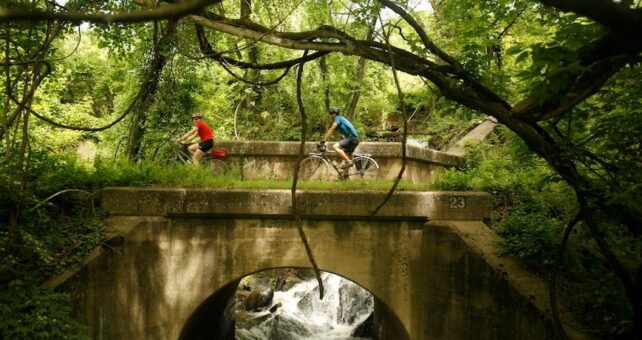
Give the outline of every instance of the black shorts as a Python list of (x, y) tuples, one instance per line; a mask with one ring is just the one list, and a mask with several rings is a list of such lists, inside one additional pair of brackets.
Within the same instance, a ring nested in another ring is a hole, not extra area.
[(214, 144), (213, 139), (211, 139), (199, 143), (198, 150), (199, 148), (202, 152), (206, 153), (213, 148)]
[(359, 144), (360, 142), (358, 138), (356, 137), (349, 137), (344, 139), (339, 142), (340, 147), (345, 151), (349, 153), (352, 153)]

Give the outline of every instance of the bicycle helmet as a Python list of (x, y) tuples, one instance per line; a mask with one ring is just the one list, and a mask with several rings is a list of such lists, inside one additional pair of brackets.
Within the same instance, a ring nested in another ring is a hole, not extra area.
[(198, 112), (194, 113), (190, 116), (193, 118), (202, 118), (202, 114)]
[(339, 108), (334, 107), (329, 110), (329, 114), (335, 114), (339, 115), (341, 113)]

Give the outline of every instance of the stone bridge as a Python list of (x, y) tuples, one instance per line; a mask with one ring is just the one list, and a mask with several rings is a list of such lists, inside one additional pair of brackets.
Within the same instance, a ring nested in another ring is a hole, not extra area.
[[(510, 259), (495, 257), (494, 232), (484, 224), (491, 211), (490, 195), (477, 192), (398, 192), (375, 217), (370, 212), (385, 198), (386, 192), (352, 192), (302, 191), (297, 194), (300, 216), (314, 255), (321, 270), (338, 274), (359, 284), (375, 296), (375, 326), (378, 339), (538, 339), (554, 337), (554, 327), (548, 316), (547, 290), (543, 282)], [(95, 339), (228, 339), (231, 335), (230, 311), (236, 286), (243, 276), (267, 269), (282, 267), (311, 267), (292, 216), (290, 190), (240, 190), (129, 188), (109, 188), (103, 191), (102, 205), (110, 214), (109, 225), (115, 236), (80, 267), (49, 285), (63, 284), (72, 293), (80, 320), (87, 324)], [(574, 339), (580, 336), (568, 322), (565, 329)]]
[[(291, 177), (298, 158), (300, 142), (268, 141), (217, 141), (216, 145), (228, 150), (230, 157), (228, 162), (234, 170), (238, 171), (241, 177), (245, 179), (266, 179), (283, 180)], [(415, 145), (407, 145), (407, 166), (402, 178), (411, 182), (430, 182), (435, 175), (447, 168), (462, 165), (465, 159), (462, 155), (423, 148)], [(400, 159), (401, 151), (401, 143), (385, 142), (362, 142), (356, 151), (373, 155), (380, 167), (379, 178), (384, 179), (396, 179), (402, 164)], [(316, 143), (309, 142), (304, 145), (304, 154), (314, 151)]]

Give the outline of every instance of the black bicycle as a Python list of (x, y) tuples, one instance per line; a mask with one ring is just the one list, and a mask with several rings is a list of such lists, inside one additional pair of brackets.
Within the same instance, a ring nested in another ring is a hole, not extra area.
[(329, 157), (337, 158), (336, 152), (332, 151), (328, 151), (325, 144), (317, 143), (317, 152), (312, 152), (300, 162), (299, 178), (304, 181), (321, 180), (331, 180), (334, 178), (341, 180), (347, 180), (353, 178), (368, 180), (375, 180), (379, 178), (380, 173), (378, 164), (371, 156), (371, 154), (362, 154), (354, 153), (352, 158), (354, 165), (349, 168), (342, 168), (340, 163)]
[[(226, 149), (217, 148), (213, 148), (205, 154), (201, 160), (201, 165), (211, 169), (213, 175), (224, 175), (229, 173), (229, 167), (226, 161), (228, 156)], [(182, 163), (191, 164), (192, 162), (192, 155), (189, 153), (188, 148), (191, 144), (182, 143), (178, 143), (175, 152), (175, 158)]]

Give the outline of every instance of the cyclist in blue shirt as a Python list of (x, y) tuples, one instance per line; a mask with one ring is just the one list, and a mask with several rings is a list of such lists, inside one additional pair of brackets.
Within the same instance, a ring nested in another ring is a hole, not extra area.
[(344, 136), (344, 139), (339, 142), (334, 144), (332, 147), (342, 159), (346, 161), (341, 167), (345, 169), (349, 168), (354, 164), (351, 159), (351, 155), (360, 142), (358, 137), (358, 133), (350, 121), (344, 117), (340, 115), (340, 109), (336, 108), (331, 108), (329, 114), (334, 121), (326, 133), (321, 143), (324, 144), (332, 135), (334, 131), (338, 129), (340, 133)]

